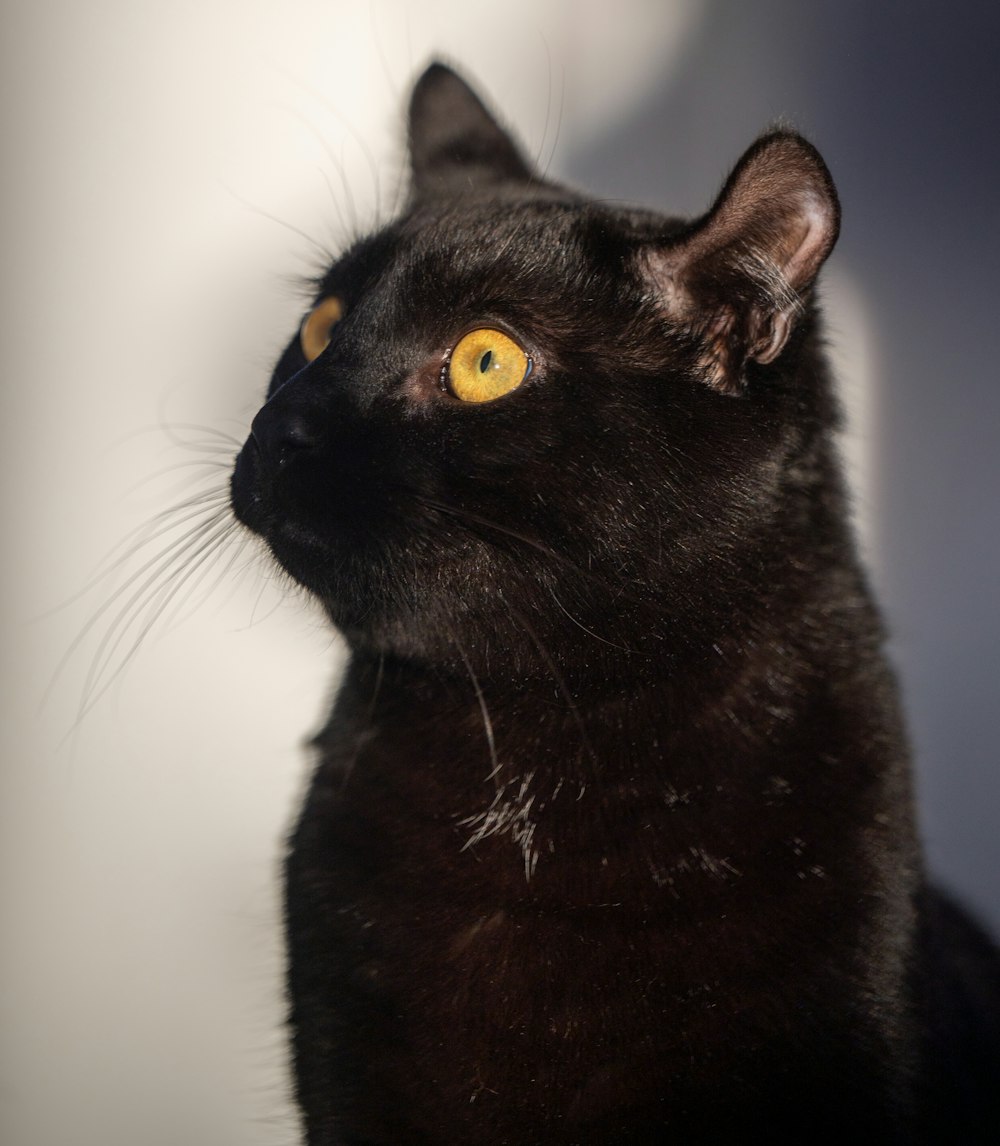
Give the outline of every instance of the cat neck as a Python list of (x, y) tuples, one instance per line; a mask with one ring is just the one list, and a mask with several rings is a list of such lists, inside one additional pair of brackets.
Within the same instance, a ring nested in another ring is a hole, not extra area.
[[(396, 838), (422, 855), (417, 870), (448, 870), (456, 845), (490, 859), (495, 879), (523, 893), (526, 874), (539, 895), (553, 879), (561, 894), (603, 903), (606, 859), (614, 853), (655, 873), (697, 862), (696, 878), (712, 888), (725, 885), (733, 874), (727, 862), (742, 872), (776, 848), (784, 854), (793, 839), (808, 840), (816, 869), (830, 869), (863, 824), (910, 847), (912, 827), (904, 780), (905, 749), (884, 667), (876, 657), (864, 674), (833, 676), (795, 662), (804, 650), (765, 647), (738, 650), (732, 642), (717, 647), (695, 675), (634, 677), (630, 687), (583, 694), (550, 676), (547, 689), (491, 677), (388, 657), (357, 655), (350, 661), (330, 726), (319, 738), (323, 799), (333, 797), (372, 839)], [(742, 839), (740, 859), (727, 859), (737, 838)], [(582, 856), (593, 879), (581, 885)], [(840, 794), (835, 802), (827, 795), (833, 776)], [(648, 839), (660, 839), (652, 859)]]

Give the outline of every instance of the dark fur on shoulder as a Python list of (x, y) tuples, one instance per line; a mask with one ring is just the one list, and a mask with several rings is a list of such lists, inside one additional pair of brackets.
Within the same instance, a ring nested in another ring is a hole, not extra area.
[[(352, 650), (288, 861), (288, 932), (297, 1089), (311, 1145), (429, 1146), (771, 1141), (996, 1142), (996, 1083), (1000, 981), (994, 951), (958, 911), (927, 890), (914, 831), (906, 747), (877, 615), (856, 559), (832, 437), (837, 421), (816, 313), (813, 283), (838, 234), (839, 210), (831, 178), (815, 149), (792, 132), (767, 134), (744, 155), (709, 213), (694, 223), (600, 204), (540, 179), (462, 81), (437, 64), (418, 81), (410, 108), (411, 201), (400, 219), (349, 250), (327, 273), (317, 298), (340, 300), (311, 362), (297, 338), (286, 352), (233, 475), (234, 510), (326, 609)], [(522, 383), (493, 401), (462, 401), (449, 383), (452, 353), (465, 334), (486, 327), (514, 340), (528, 364)]]

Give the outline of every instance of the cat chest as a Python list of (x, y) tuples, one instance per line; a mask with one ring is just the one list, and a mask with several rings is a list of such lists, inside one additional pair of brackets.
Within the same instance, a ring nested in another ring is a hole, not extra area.
[[(750, 771), (743, 786), (681, 785), (676, 767), (669, 784), (632, 787), (557, 781), (555, 768), (521, 768), (516, 782), (494, 784), (482, 766), (464, 768), (455, 741), (414, 746), (412, 735), (406, 753), (389, 753), (378, 739), (365, 742), (347, 774), (331, 757), (316, 778), (294, 841), (288, 884), (292, 988), (304, 1032), (319, 1046), (335, 1048), (331, 1068), (345, 1094), (387, 1095), (428, 1141), (527, 1142), (516, 1127), (544, 1127), (546, 1144), (588, 1141), (582, 1130), (612, 1109), (658, 1120), (664, 1103), (679, 1110), (707, 1090), (754, 1096), (795, 1064), (810, 1062), (846, 1078), (871, 1040), (848, 1003), (856, 984), (842, 970), (855, 964), (872, 906), (858, 895), (866, 874), (847, 811), (825, 803), (813, 814), (792, 785), (765, 784)], [(605, 1127), (592, 1141), (613, 1141), (613, 1128)]]
[[(453, 1122), (548, 1125), (552, 1142), (559, 1141), (555, 1126), (588, 1124), (609, 1109), (653, 1108), (728, 1077), (753, 1075), (755, 1058), (772, 1052), (775, 1014), (793, 1048), (817, 1012), (836, 1013), (835, 985), (825, 968), (829, 954), (788, 933), (745, 887), (743, 872), (662, 847), (659, 866), (649, 864), (647, 847), (604, 855), (546, 853), (528, 880), (517, 844), (499, 832), (463, 850), (459, 839), (444, 863), (445, 848), (409, 839), (406, 832), (386, 833), (379, 848), (370, 825), (359, 833), (354, 817), (335, 815), (310, 846), (300, 839), (295, 871), (319, 898), (300, 934), (291, 936), (300, 960), (327, 962), (323, 977), (330, 991), (332, 1039), (343, 1044), (345, 1059), (365, 1061), (365, 1081), (429, 1127), (444, 1108)], [(345, 1028), (336, 1013), (379, 1017)]]
[[(859, 1032), (829, 1029), (829, 1017), (846, 1013), (821, 959), (804, 955), (788, 938), (753, 941), (718, 922), (639, 918), (626, 908), (604, 907), (553, 915), (522, 905), (492, 909), (484, 904), (447, 904), (426, 898), (404, 913), (373, 902), (351, 916), (355, 934), (342, 936), (342, 950), (354, 949), (355, 961), (341, 965), (326, 981), (349, 1014), (380, 1017), (339, 1035), (344, 1060), (365, 1062), (364, 1083), (432, 1142), (612, 1142), (599, 1128), (610, 1110), (634, 1122), (666, 1120), (707, 1092), (741, 1093), (746, 1102), (799, 1061), (828, 1065), (827, 1045), (844, 1053)], [(823, 1079), (802, 1080), (801, 1086), (825, 1086)], [(842, 1077), (852, 1066), (847, 1061), (836, 1068)], [(829, 1044), (816, 1042), (817, 1026)]]

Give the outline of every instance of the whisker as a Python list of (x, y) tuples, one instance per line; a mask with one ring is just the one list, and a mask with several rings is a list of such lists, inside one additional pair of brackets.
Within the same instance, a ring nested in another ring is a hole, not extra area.
[(538, 551), (549, 559), (576, 567), (555, 550), (534, 538), (472, 511), (443, 502), (418, 495), (417, 500), (426, 507), (452, 517), (493, 530), (520, 542)]
[(225, 458), (194, 458), (168, 465), (141, 479), (129, 488), (128, 492), (133, 494), (169, 474), (184, 470), (203, 469), (208, 477), (208, 471), (221, 470), (227, 472), (231, 471), (233, 466), (232, 456), (227, 451)]
[[(77, 721), (81, 721), (118, 678), (132, 660), (151, 629), (162, 616), (167, 606), (209, 558), (217, 553), (220, 545), (236, 528), (234, 521), (218, 519), (206, 524), (203, 537), (170, 555), (170, 560), (161, 563), (153, 575), (129, 599), (116, 615), (100, 643), (85, 681)], [(136, 624), (142, 624), (137, 635), (115, 669), (109, 672), (109, 668), (122, 644)], [(189, 564), (175, 581), (163, 581), (173, 561), (182, 554)], [(149, 586), (157, 586), (148, 597)]]
[[(136, 557), (141, 550), (154, 542), (157, 538), (206, 513), (217, 502), (219, 506), (229, 503), (228, 491), (212, 490), (200, 493), (156, 514), (152, 519), (132, 529), (122, 540), (115, 544), (90, 575), (83, 587), (59, 604), (34, 618), (39, 621), (52, 616), (86, 596), (98, 584), (109, 579), (114, 572)], [(131, 542), (130, 549), (116, 557)]]
[(102, 641), (102, 646), (115, 632), (122, 619), (128, 616), (132, 607), (157, 585), (174, 563), (200, 551), (206, 537), (210, 537), (225, 524), (223, 515), (217, 514), (208, 520), (201, 523), (159, 551), (138, 570), (130, 576), (96, 612), (78, 636), (70, 650), (71, 654), (106, 613), (119, 601), (121, 597), (143, 574), (152, 569), (151, 574), (142, 581), (113, 619), (108, 631)]
[(554, 73), (552, 52), (546, 36), (541, 35), (546, 52), (548, 67), (548, 81), (546, 97), (545, 123), (542, 140), (536, 160), (537, 167), (543, 178), (547, 176), (557, 151), (563, 116), (565, 97), (565, 69), (561, 62), (558, 71), (558, 105), (555, 117), (555, 128), (548, 156), (543, 163), (542, 158), (550, 127), (552, 109)]
[[(236, 450), (242, 446), (243, 441), (213, 426), (190, 423), (171, 422), (161, 417), (157, 422), (136, 427), (114, 438), (110, 444), (111, 448), (116, 449), (132, 441), (152, 435), (165, 436), (170, 444), (182, 448), (207, 449), (217, 449), (224, 445)], [(204, 444), (196, 443), (177, 434), (178, 430), (186, 430), (206, 435), (210, 440)], [(242, 426), (242, 422), (232, 418), (235, 424)]]
[(553, 588), (548, 586), (549, 592), (554, 602), (566, 617), (585, 633), (602, 643), (626, 653), (632, 653), (636, 651), (601, 636), (590, 629), (581, 622), (569, 612), (558, 598)]
[[(208, 564), (200, 574), (188, 587), (186, 598), (181, 600), (169, 615), (163, 615), (162, 626), (165, 631), (169, 631), (186, 619), (183, 609), (186, 602), (193, 600), (196, 591), (213, 569)], [(243, 546), (234, 547), (229, 559), (221, 569), (217, 570), (216, 575), (204, 595), (209, 596), (217, 589), (220, 583), (227, 579), (234, 565), (243, 552)], [(220, 553), (229, 540), (240, 532), (241, 525), (234, 519), (229, 522), (229, 528), (220, 536), (215, 553)]]
[(577, 704), (548, 650), (527, 618), (517, 610), (509, 607), (510, 615), (522, 628), (532, 641), (564, 698), (575, 723), (579, 730), (583, 746), (592, 763), (597, 764), (597, 756), (594, 750)]
[(370, 726), (375, 714), (377, 702), (383, 682), (384, 676), (385, 656), (384, 652), (380, 652), (378, 669), (376, 679), (369, 706), (367, 723)]
[(498, 779), (501, 768), (496, 749), (493, 725), (483, 692), (470, 660), (456, 633), (452, 631), (451, 636), (472, 682), (482, 717), (491, 763), (491, 770), (485, 780), (493, 781), (499, 792), (499, 783)]
[(316, 240), (304, 230), (269, 212), (241, 196), (234, 190), (222, 183), (224, 190), (237, 200), (241, 205), (262, 217), (282, 227), (303, 239), (316, 251), (325, 266), (333, 262), (332, 252)]
[[(332, 114), (346, 131), (367, 161), (377, 209), (381, 201), (381, 193), (378, 164), (366, 139), (353, 122), (322, 92), (306, 83), (299, 77), (286, 72), (285, 76)], [(296, 111), (290, 113), (300, 120), (314, 135), (327, 152), (328, 156), (337, 167), (347, 201), (351, 208), (354, 238), (360, 235), (356, 205), (346, 175), (343, 153), (338, 164), (328, 140), (306, 118)]]
[[(253, 628), (256, 624), (260, 623), (257, 614), (259, 607), (267, 588), (267, 581), (262, 581), (251, 609), (249, 619), (246, 625), (247, 629)], [(276, 602), (264, 616), (263, 621), (272, 615), (277, 609), (280, 603)]]
[[(605, 589), (609, 588), (607, 575), (582, 566), (552, 547), (534, 537), (470, 510), (421, 495), (413, 495), (418, 503), (445, 516), (451, 517), (458, 521), (481, 527), (517, 541), (536, 551), (562, 570), (581, 580)], [(646, 603), (627, 581), (623, 580), (615, 588), (615, 600), (630, 601), (637, 603)], [(580, 624), (561, 604), (557, 602), (573, 622)], [(590, 634), (610, 645), (614, 643), (596, 634)]]
[(373, 42), (375, 46), (384, 79), (387, 86), (392, 92), (397, 105), (403, 103), (403, 94), (399, 84), (392, 73), (385, 51), (383, 41), (377, 24), (376, 5), (369, 3), (369, 24)]
[[(185, 448), (192, 446), (192, 442), (179, 436), (176, 431), (186, 430), (206, 435), (210, 440), (207, 445), (212, 446), (215, 442), (238, 449), (242, 446), (243, 441), (215, 426), (183, 422), (163, 423), (154, 428), (164, 433), (172, 444)], [(202, 448), (199, 443), (195, 448)]]
[(351, 222), (351, 236), (356, 239), (361, 235), (357, 205), (346, 172), (346, 166), (344, 156), (344, 143), (342, 143), (339, 162), (335, 161), (331, 152), (331, 161), (335, 162), (341, 182)]
[[(320, 175), (324, 181), (329, 192), (330, 198), (337, 215), (341, 233), (348, 236), (352, 232), (346, 220), (339, 200), (334, 189), (328, 173), (322, 169), (318, 169)], [(324, 274), (327, 268), (325, 266), (323, 270)]]
[[(207, 507), (213, 516), (193, 527), (161, 548), (128, 577), (102, 605), (97, 609), (70, 644), (57, 666), (43, 699), (47, 699), (66, 667), (92, 631), (126, 591), (148, 571), (153, 568), (153, 574), (145, 580), (130, 600), (126, 610), (139, 597), (173, 564), (199, 543), (204, 534), (224, 521), (226, 516), (219, 504)], [(141, 543), (111, 566), (98, 580), (104, 579), (153, 540)], [(158, 531), (154, 538), (173, 527), (172, 523)]]

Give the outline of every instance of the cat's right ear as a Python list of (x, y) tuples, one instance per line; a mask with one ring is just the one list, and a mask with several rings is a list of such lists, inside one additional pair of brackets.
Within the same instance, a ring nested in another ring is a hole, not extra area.
[(513, 141), (499, 126), (470, 87), (452, 69), (434, 62), (422, 75), (415, 85), (409, 108), (408, 135), (412, 174), (411, 199), (417, 201), (443, 194), (452, 195), (477, 184), (532, 180), (533, 173)]
[(702, 378), (715, 389), (736, 394), (742, 389), (747, 362), (769, 363), (778, 358), (802, 313), (816, 276), (833, 247), (839, 231), (839, 205), (833, 182), (819, 153), (794, 132), (776, 131), (758, 140), (742, 157), (710, 211), (679, 237), (645, 250), (645, 272), (668, 315), (699, 341)]

